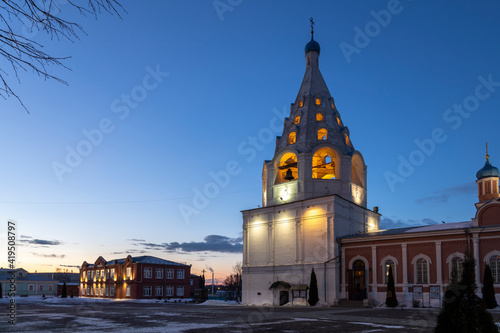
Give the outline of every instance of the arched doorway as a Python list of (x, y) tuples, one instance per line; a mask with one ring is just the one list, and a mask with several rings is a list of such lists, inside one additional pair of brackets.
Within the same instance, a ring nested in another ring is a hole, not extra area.
[(366, 298), (366, 290), (365, 263), (361, 260), (356, 260), (352, 265), (352, 269), (348, 271), (350, 276), (349, 287), (349, 300), (362, 300)]

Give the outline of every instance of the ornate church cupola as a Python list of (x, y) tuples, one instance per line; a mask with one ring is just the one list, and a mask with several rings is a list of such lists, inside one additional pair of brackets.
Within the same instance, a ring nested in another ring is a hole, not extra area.
[(490, 160), (489, 162), (488, 147), (486, 143), (486, 161), (484, 167), (476, 173), (478, 188), (478, 194), (479, 202), (488, 201), (488, 200), (500, 198), (499, 187), (499, 182), (500, 176), (499, 169), (491, 165)]
[(311, 40), (305, 45), (305, 56), (306, 64), (305, 73), (295, 101), (291, 106), (289, 119), (285, 117), (283, 135), (276, 138), (276, 147), (273, 161), (265, 161), (263, 173), (263, 206), (277, 205), (312, 198), (336, 194), (363, 207), (366, 207), (366, 167), (361, 153), (355, 150), (350, 138), (349, 130), (344, 124), (326, 84), (319, 69), (320, 44), (314, 40), (314, 23), (311, 17)]

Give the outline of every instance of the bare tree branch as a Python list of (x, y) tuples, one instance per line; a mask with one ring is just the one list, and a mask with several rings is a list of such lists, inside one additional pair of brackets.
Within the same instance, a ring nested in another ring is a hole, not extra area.
[(78, 39), (80, 33), (85, 33), (83, 29), (79, 24), (65, 20), (61, 16), (61, 6), (76, 9), (79, 14), (84, 16), (92, 15), (97, 19), (98, 15), (104, 12), (121, 17), (120, 12), (126, 12), (117, 0), (87, 0), (86, 6), (82, 5), (83, 1), (59, 0), (0, 0), (0, 56), (6, 59), (10, 67), (6, 68), (0, 68), (0, 97), (6, 99), (10, 97), (16, 98), (22, 106), (28, 112), (20, 97), (13, 91), (7, 80), (9, 74), (9, 68), (16, 78), (20, 83), (19, 71), (30, 71), (46, 80), (53, 79), (67, 85), (67, 82), (49, 73), (47, 67), (51, 65), (61, 66), (68, 69), (62, 61), (71, 57), (54, 57), (41, 50), (44, 46), (30, 38), (14, 31), (13, 27), (15, 23), (19, 23), (31, 32), (38, 30), (47, 34), (52, 39), (59, 40), (63, 38), (73, 42)]

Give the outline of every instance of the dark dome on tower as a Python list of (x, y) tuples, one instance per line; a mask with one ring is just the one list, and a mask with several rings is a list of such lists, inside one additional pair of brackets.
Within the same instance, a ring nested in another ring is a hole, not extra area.
[(485, 164), (483, 168), (479, 170), (476, 174), (476, 176), (478, 180), (483, 178), (492, 177), (498, 177), (500, 176), (499, 169), (495, 167), (490, 164), (489, 159), (487, 159)]
[(311, 40), (306, 44), (305, 49), (305, 53), (309, 52), (310, 51), (314, 51), (318, 52), (319, 55), (320, 51), (320, 47), (319, 43), (314, 40), (313, 37), (314, 36), (311, 36)]

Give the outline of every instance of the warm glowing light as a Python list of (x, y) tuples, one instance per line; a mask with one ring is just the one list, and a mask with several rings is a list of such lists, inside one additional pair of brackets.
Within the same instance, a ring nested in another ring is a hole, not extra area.
[(321, 103), (321, 101), (318, 97), (315, 102), (317, 104), (315, 105), (320, 105)]
[(313, 157), (312, 166), (312, 178), (319, 179), (335, 179), (336, 172), (335, 171), (335, 159), (337, 155), (334, 150), (328, 147), (324, 147), (316, 151)]
[(285, 178), (287, 172), (290, 168), (293, 178), (293, 179), (297, 179), (298, 176), (297, 157), (294, 153), (285, 153), (281, 158), (277, 166), (276, 184), (282, 183), (288, 181)]
[(303, 100), (299, 101), (299, 108), (303, 107), (303, 101), (301, 101)]
[(294, 144), (296, 141), (296, 132), (291, 132), (289, 135), (288, 139), (288, 143), (290, 144)]
[(350, 146), (352, 145), (349, 137), (346, 133), (345, 136), (345, 140), (347, 145)]
[(300, 120), (300, 116), (298, 116), (294, 118), (294, 122), (292, 123), (296, 124), (299, 124)]
[(324, 119), (323, 114), (321, 113), (317, 113), (316, 116), (316, 121), (323, 121)]
[(318, 135), (318, 140), (327, 140), (327, 130), (325, 129), (321, 129), (317, 131)]
[(343, 127), (343, 125), (339, 117), (337, 117), (337, 122), (339, 127)]

